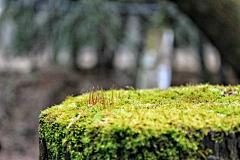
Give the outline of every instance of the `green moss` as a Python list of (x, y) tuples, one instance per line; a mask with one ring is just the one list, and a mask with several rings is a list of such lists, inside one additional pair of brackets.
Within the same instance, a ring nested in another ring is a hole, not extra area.
[[(94, 93), (89, 93), (76, 97), (68, 97), (62, 104), (54, 106), (43, 111), (40, 116), (40, 127), (39, 125), (40, 138), (45, 140), (52, 159), (57, 156), (64, 157), (64, 146), (71, 155), (72, 159), (188, 159), (205, 158), (211, 151), (203, 146), (200, 142), (209, 131), (222, 132), (226, 134), (239, 131), (240, 119), (240, 99), (239, 92), (240, 86), (230, 86), (226, 87), (217, 85), (215, 86), (206, 84), (204, 85), (173, 87), (166, 90), (155, 89), (141, 90), (120, 90), (98, 91)], [(221, 141), (221, 134), (213, 139), (217, 142)]]

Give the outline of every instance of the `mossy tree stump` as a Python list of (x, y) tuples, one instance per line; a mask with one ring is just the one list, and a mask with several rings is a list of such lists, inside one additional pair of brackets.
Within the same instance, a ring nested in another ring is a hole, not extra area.
[(39, 160), (62, 159), (70, 160), (81, 159), (176, 159), (218, 159), (231, 160), (240, 158), (240, 96), (239, 94), (240, 86), (215, 86), (207, 84), (203, 85), (175, 87), (165, 90), (156, 89), (142, 90), (136, 90), (132, 89), (128, 90), (90, 91), (92, 92), (76, 97), (68, 97), (62, 104), (54, 106), (43, 111), (40, 116), (39, 136), (40, 150)]

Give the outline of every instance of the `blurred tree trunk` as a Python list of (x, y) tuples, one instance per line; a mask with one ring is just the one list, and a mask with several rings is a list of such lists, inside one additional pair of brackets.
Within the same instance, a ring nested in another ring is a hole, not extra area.
[(224, 63), (227, 63), (231, 65), (237, 74), (238, 78), (240, 78), (240, 0), (169, 0), (176, 3), (180, 9), (182, 11), (188, 15), (195, 23), (206, 35), (215, 46), (219, 50), (222, 57), (221, 59), (225, 61)]

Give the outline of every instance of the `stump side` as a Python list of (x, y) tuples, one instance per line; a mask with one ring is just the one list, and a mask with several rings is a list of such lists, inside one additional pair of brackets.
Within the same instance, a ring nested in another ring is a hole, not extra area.
[[(208, 149), (212, 151), (211, 154), (204, 156), (209, 160), (222, 160), (220, 159), (228, 160), (232, 160), (236, 159), (236, 160), (240, 158), (240, 151), (239, 153), (240, 148), (239, 143), (240, 145), (240, 132), (235, 133), (231, 133), (227, 135), (225, 133), (221, 132), (209, 132), (207, 135), (206, 134), (200, 144), (204, 145), (205, 150)], [(40, 138), (40, 143), (39, 141), (40, 147), (40, 155), (39, 160), (47, 160), (51, 159), (47, 157), (54, 157), (54, 155), (48, 151), (44, 138)], [(64, 151), (62, 152), (58, 152), (57, 155), (63, 155), (64, 159), (65, 160), (71, 160), (71, 155), (67, 150), (67, 143), (64, 147)], [(214, 136), (216, 139), (216, 135), (223, 135), (222, 141), (221, 142), (217, 142), (213, 140)], [(61, 160), (60, 156), (56, 158), (56, 155), (54, 159)], [(178, 158), (180, 159), (182, 157), (178, 157), (177, 160)]]

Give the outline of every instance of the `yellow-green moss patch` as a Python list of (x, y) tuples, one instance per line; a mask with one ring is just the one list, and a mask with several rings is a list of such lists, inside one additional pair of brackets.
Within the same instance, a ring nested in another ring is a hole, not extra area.
[[(39, 125), (40, 139), (45, 139), (47, 148), (51, 153), (52, 159), (58, 155), (63, 158), (66, 151), (70, 153), (72, 159), (174, 159), (179, 159), (206, 158), (205, 156), (212, 152), (200, 143), (203, 137), (210, 131), (228, 133), (239, 132), (240, 120), (240, 99), (239, 92), (240, 86), (230, 86), (226, 87), (222, 86), (205, 84), (204, 85), (173, 87), (166, 90), (155, 89), (141, 90), (115, 90), (91, 92), (77, 97), (68, 97), (62, 104), (54, 106), (43, 111), (40, 116), (40, 127)], [(221, 136), (214, 137), (214, 141), (221, 142)]]

